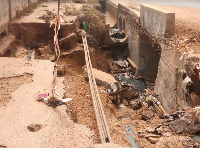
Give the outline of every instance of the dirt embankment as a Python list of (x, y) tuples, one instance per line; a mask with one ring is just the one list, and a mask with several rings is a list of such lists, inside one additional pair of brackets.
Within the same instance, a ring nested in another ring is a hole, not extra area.
[[(90, 88), (89, 84), (85, 80), (85, 75), (82, 68), (85, 64), (83, 52), (82, 50), (75, 51), (63, 57), (61, 57), (61, 61), (66, 64), (65, 87), (66, 92), (65, 96), (73, 99), (69, 104), (68, 114), (69, 114), (75, 123), (87, 125), (95, 133), (93, 137), (93, 143), (100, 143), (100, 136), (98, 130), (92, 99), (91, 93), (90, 92)], [(155, 146), (144, 138), (140, 138), (137, 136), (137, 132), (143, 130), (148, 127), (155, 128), (158, 123), (161, 123), (162, 119), (159, 119), (157, 115), (151, 120), (147, 122), (147, 121), (142, 120), (141, 112), (145, 110), (144, 108), (140, 110), (135, 111), (127, 107), (121, 108), (117, 107), (110, 99), (104, 88), (102, 86), (98, 86), (98, 88), (104, 111), (107, 118), (108, 125), (110, 130), (112, 139), (115, 144), (131, 147), (130, 143), (125, 136), (128, 132), (126, 131), (125, 126), (127, 125), (131, 126), (132, 130), (136, 134), (135, 139), (137, 144), (142, 147), (153, 147)], [(101, 51), (101, 55), (97, 54), (99, 51), (93, 51), (93, 49), (90, 49), (91, 53), (92, 62), (96, 69), (100, 69), (105, 71), (109, 69), (106, 60), (100, 62), (94, 59), (113, 59), (107, 51)], [(128, 118), (124, 121), (123, 118)]]

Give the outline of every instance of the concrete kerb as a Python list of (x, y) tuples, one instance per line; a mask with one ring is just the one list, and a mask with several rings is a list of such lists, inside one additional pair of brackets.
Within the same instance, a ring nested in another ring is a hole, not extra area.
[(140, 21), (142, 25), (152, 36), (157, 37), (169, 37), (174, 35), (175, 25), (175, 13), (167, 11), (154, 7), (153, 7), (150, 5), (145, 4), (141, 4), (141, 14)]

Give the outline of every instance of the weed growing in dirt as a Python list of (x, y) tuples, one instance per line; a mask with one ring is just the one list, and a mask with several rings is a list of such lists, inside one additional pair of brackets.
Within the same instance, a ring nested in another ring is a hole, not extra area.
[(71, 8), (68, 4), (65, 8), (65, 13), (64, 14), (68, 16), (70, 15), (73, 16), (79, 15), (80, 11), (76, 9), (76, 7), (72, 4), (71, 3)]
[(96, 6), (99, 4), (92, 4), (88, 5), (84, 5), (82, 8), (82, 13), (78, 18), (79, 21), (78, 21), (81, 25), (84, 22), (86, 22), (87, 28), (87, 33), (88, 33), (93, 36), (96, 41), (100, 44), (102, 44), (104, 40), (105, 30), (106, 30), (105, 15), (102, 13), (98, 11), (97, 12)]
[(29, 3), (31, 4), (27, 7), (24, 7), (23, 10), (17, 10), (16, 13), (16, 18), (21, 18), (21, 17), (26, 15), (32, 13), (35, 8), (36, 10), (37, 6), (41, 3), (39, 2), (32, 2), (34, 3)]

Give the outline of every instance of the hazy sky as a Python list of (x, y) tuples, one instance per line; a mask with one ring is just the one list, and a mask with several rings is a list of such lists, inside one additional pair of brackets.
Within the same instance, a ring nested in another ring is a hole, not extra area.
[(176, 6), (188, 7), (199, 8), (200, 10), (200, 0), (113, 0), (111, 1), (120, 2), (118, 3), (123, 2), (134, 2), (134, 1), (146, 3), (159, 4), (163, 5)]

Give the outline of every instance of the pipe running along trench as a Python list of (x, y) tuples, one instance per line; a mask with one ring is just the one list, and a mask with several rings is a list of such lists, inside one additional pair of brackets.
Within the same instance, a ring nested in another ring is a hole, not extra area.
[(89, 80), (90, 88), (92, 96), (93, 104), (95, 112), (98, 128), (100, 134), (101, 142), (102, 143), (112, 143), (111, 137), (110, 135), (109, 128), (107, 124), (106, 118), (104, 113), (102, 105), (98, 91), (95, 78), (92, 71), (92, 66), (89, 53), (87, 41), (86, 35), (85, 31), (82, 31), (82, 38), (84, 47), (85, 57), (86, 64)]

